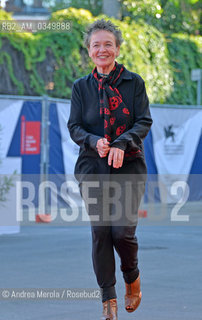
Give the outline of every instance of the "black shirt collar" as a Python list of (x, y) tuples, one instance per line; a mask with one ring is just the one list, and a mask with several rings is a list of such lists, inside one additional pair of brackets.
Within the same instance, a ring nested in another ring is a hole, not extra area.
[[(132, 78), (131, 72), (129, 71), (125, 68), (120, 77), (122, 79), (131, 80)], [(89, 75), (92, 80), (94, 78), (92, 73), (89, 74)]]
[(122, 76), (123, 79), (131, 80), (132, 79), (131, 72), (129, 71), (125, 68), (121, 76)]

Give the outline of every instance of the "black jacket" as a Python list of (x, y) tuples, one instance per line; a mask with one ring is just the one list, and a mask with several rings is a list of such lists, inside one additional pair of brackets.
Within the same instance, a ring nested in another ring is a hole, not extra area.
[[(107, 163), (107, 157), (101, 159), (96, 149), (97, 140), (104, 137), (104, 119), (100, 116), (97, 83), (92, 74), (86, 76), (75, 81), (72, 92), (70, 117), (68, 123), (68, 127), (72, 140), (80, 146), (80, 153), (75, 168), (75, 173), (110, 173), (110, 168)], [(122, 134), (109, 145), (125, 150), (133, 150), (140, 151), (131, 163), (131, 159), (129, 166), (127, 159), (124, 158), (123, 167), (115, 170), (118, 172), (130, 173), (132, 163), (137, 166), (137, 159), (144, 162), (144, 157), (143, 140), (147, 135), (152, 124), (152, 121), (149, 109), (149, 101), (146, 93), (145, 84), (143, 80), (138, 74), (130, 72), (126, 68), (122, 73), (117, 84), (117, 88), (122, 96), (122, 99), (132, 115), (130, 129)]]

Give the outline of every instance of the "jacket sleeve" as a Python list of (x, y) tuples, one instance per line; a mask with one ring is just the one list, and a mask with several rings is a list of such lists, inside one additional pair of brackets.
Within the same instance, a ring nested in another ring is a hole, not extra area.
[(72, 91), (71, 104), (70, 116), (67, 124), (72, 140), (82, 148), (86, 150), (90, 148), (95, 149), (93, 150), (97, 151), (96, 146), (97, 142), (101, 137), (90, 133), (86, 131), (82, 123), (82, 105), (79, 90), (76, 85), (76, 83), (74, 83)]
[(139, 145), (142, 144), (143, 139), (146, 137), (149, 131), (153, 121), (152, 121), (150, 112), (149, 107), (149, 102), (148, 97), (146, 91), (144, 80), (141, 78), (137, 79), (139, 80), (136, 88), (135, 97), (134, 109), (135, 115), (135, 119), (134, 124), (131, 129), (130, 129), (122, 134), (110, 144), (112, 145), (110, 146), (119, 148), (123, 150), (129, 149), (130, 150), (139, 150)]

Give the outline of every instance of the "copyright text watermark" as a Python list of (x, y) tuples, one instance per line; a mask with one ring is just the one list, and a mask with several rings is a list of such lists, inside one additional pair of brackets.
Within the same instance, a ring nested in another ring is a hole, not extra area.
[(3, 300), (40, 300), (53, 299), (58, 300), (79, 299), (101, 299), (101, 294), (99, 289), (84, 289), (56, 288), (58, 289), (44, 288), (3, 288), (5, 289), (0, 289), (0, 299)]

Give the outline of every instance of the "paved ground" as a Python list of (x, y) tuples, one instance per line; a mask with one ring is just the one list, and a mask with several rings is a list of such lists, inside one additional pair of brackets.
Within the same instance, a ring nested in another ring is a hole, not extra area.
[[(119, 266), (119, 260), (117, 256), (117, 290), (119, 306), (119, 320), (198, 320), (202, 319), (202, 227), (186, 226), (172, 227), (168, 226), (160, 227), (139, 225), (137, 234), (139, 239), (139, 257), (142, 280), (143, 299), (140, 307), (134, 314), (127, 314), (123, 308), (124, 285)], [(29, 226), (22, 226), (20, 234), (6, 235), (0, 235), (0, 288), (93, 288), (98, 289), (92, 269), (91, 256), (91, 237), (89, 227), (65, 227), (46, 225), (36, 225), (35, 227)], [(101, 300), (6, 300), (0, 299), (0, 320), (99, 320), (101, 313)]]

